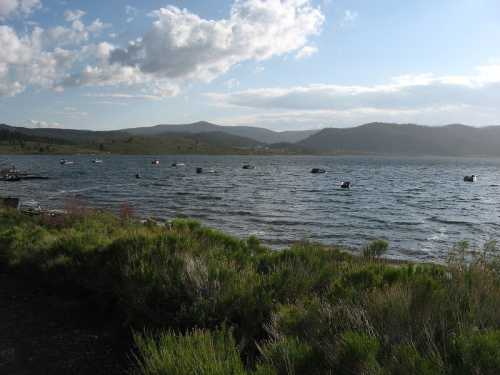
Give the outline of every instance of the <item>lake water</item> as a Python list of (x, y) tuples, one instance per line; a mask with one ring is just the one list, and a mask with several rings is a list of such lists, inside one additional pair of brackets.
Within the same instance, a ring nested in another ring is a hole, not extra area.
[[(500, 226), (500, 159), (355, 157), (279, 156), (275, 157), (239, 156), (160, 156), (160, 166), (152, 166), (152, 156), (105, 156), (102, 164), (93, 164), (89, 156), (65, 157), (75, 161), (74, 165), (60, 166), (58, 156), (2, 156), (0, 160), (5, 166), (14, 164), (20, 169), (48, 175), (51, 179), (40, 181), (0, 182), (0, 194), (20, 197), (24, 200), (34, 200), (49, 208), (63, 208), (66, 199), (75, 197), (91, 206), (117, 209), (126, 201), (139, 215), (166, 218), (189, 216), (200, 220), (206, 224), (240, 236), (256, 235), (271, 246), (280, 247), (302, 239), (358, 247), (376, 238), (384, 238), (390, 241), (391, 257), (421, 260), (438, 260), (444, 258), (448, 249), (459, 240), (469, 240), (473, 246), (482, 246), (486, 241), (497, 238)], [(477, 183), (465, 183), (462, 177), (467, 174), (479, 175)], [(350, 190), (339, 189), (339, 183), (345, 179), (353, 182)], [(215, 174), (196, 174), (196, 167), (216, 170)], [(313, 167), (325, 168), (329, 173), (316, 175), (309, 173)], [(241, 169), (244, 163), (255, 164), (254, 170)], [(171, 168), (172, 162), (184, 162), (185, 167)], [(134, 178), (138, 171), (142, 179)]]

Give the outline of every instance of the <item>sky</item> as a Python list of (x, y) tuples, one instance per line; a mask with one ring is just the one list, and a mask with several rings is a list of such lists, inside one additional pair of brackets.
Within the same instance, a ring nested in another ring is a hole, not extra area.
[(438, 125), (461, 123), (475, 126), (500, 125), (500, 1), (492, 0), (216, 0), (0, 0), (0, 123), (21, 126), (106, 130), (166, 123), (179, 124), (204, 120), (224, 125), (247, 125), (279, 130), (295, 130), (354, 126), (369, 122), (390, 122)]

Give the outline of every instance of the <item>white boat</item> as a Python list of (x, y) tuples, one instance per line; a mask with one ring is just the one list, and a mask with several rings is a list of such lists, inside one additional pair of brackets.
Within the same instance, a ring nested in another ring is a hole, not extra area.
[(61, 159), (60, 162), (61, 165), (71, 165), (75, 163), (73, 161), (69, 161), (65, 159)]
[(181, 163), (175, 162), (173, 164), (172, 162), (172, 167), (180, 167), (185, 166), (185, 163), (179, 162)]
[(93, 158), (92, 163), (102, 163), (104, 162), (100, 159), (94, 159)]

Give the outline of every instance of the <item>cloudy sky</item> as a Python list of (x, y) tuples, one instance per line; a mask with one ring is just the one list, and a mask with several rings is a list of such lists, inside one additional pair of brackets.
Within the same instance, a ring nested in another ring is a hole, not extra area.
[(0, 0), (0, 123), (37, 127), (44, 126), (89, 129), (113, 129), (162, 123), (184, 123), (203, 120), (230, 125), (255, 125), (277, 130), (351, 126), (373, 121), (413, 122), (431, 125), (461, 123), (479, 126), (500, 124), (500, 4), (498, 0), (428, 0), (410, 1), (388, 0), (11, 0)]

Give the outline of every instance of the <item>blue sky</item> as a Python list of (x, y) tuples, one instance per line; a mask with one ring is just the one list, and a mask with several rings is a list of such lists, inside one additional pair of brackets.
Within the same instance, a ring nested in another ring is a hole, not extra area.
[(435, 125), (459, 122), (477, 126), (500, 124), (500, 21), (500, 3), (496, 0), (429, 0), (409, 1), (387, 0), (213, 0), (140, 1), (48, 0), (0, 0), (0, 122), (21, 126), (93, 129), (114, 129), (163, 123), (182, 123), (203, 120), (229, 125), (253, 125), (279, 130), (353, 126), (372, 121), (408, 122)]

